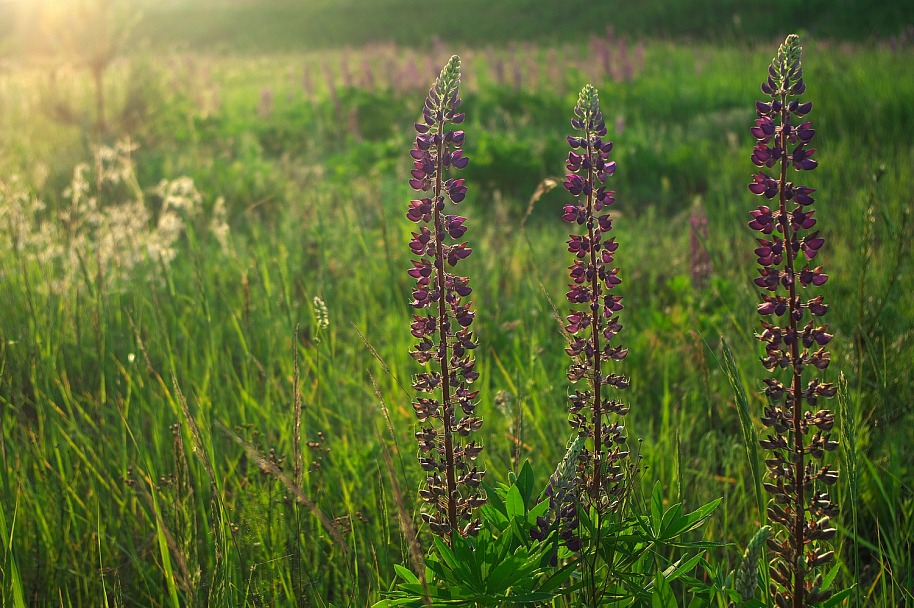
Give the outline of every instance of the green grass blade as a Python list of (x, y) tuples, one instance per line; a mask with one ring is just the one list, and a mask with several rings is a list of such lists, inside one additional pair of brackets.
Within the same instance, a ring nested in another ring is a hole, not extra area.
[(723, 356), (723, 368), (737, 403), (741, 431), (746, 451), (746, 455), (754, 482), (759, 521), (764, 525), (767, 520), (765, 507), (766, 501), (763, 492), (761, 473), (759, 463), (758, 436), (751, 417), (748, 401), (741, 375), (732, 352), (722, 335), (721, 341)]
[[(2, 579), (4, 583), (8, 581), (12, 594), (12, 608), (26, 608), (19, 569), (13, 547), (13, 535), (15, 527), (16, 512), (18, 512), (18, 495), (12, 525), (8, 527), (3, 501), (0, 501), (0, 537), (3, 541), (6, 555), (6, 564), (3, 570)], [(0, 600), (6, 601), (5, 583), (0, 589)]]

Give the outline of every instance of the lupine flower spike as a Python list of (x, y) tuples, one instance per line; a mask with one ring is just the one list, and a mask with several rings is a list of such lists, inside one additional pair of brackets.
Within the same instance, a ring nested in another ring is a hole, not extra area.
[(429, 505), (423, 517), (434, 533), (448, 539), (454, 531), (466, 536), (477, 533), (481, 524), (472, 513), (486, 501), (479, 487), (484, 474), (474, 463), (483, 448), (474, 441), (467, 441), (468, 436), (482, 426), (482, 419), (475, 414), (478, 392), (469, 387), (478, 378), (472, 351), (477, 345), (470, 330), (475, 314), (464, 300), (471, 292), (468, 278), (454, 274), (451, 269), (472, 253), (466, 242), (459, 242), (466, 231), (464, 216), (446, 214), (447, 200), (456, 205), (464, 199), (467, 191), (464, 180), (448, 177), (448, 173), (464, 168), (469, 161), (463, 154), (464, 132), (448, 128), (462, 123), (465, 115), (459, 112), (460, 59), (453, 55), (428, 93), (423, 110), (423, 120), (415, 125), (417, 135), (411, 155), (414, 161), (410, 186), (423, 194), (410, 202), (407, 218), (419, 225), (418, 231), (412, 233), (411, 250), (419, 259), (413, 261), (408, 274), (416, 280), (411, 305), (420, 312), (413, 315), (412, 335), (419, 340), (411, 354), (415, 360), (432, 369), (418, 374), (413, 384), (414, 390), (426, 394), (412, 404), (422, 428), (416, 434), (420, 450), (419, 463), (429, 476), (419, 496)]
[(564, 207), (563, 219), (581, 227), (583, 233), (570, 235), (568, 249), (576, 258), (569, 268), (571, 281), (567, 297), (572, 306), (565, 329), (573, 336), (566, 351), (573, 361), (568, 370), (568, 378), (573, 384), (585, 378), (588, 385), (570, 396), (570, 425), (589, 441), (581, 456), (584, 490), (597, 509), (614, 508), (620, 497), (623, 475), (621, 461), (629, 454), (621, 448), (626, 439), (620, 417), (628, 413), (628, 408), (611, 396), (612, 391), (626, 388), (629, 384), (627, 377), (606, 371), (606, 363), (624, 360), (628, 352), (624, 347), (612, 345), (612, 340), (622, 328), (617, 313), (623, 309), (621, 296), (613, 295), (612, 290), (622, 281), (613, 265), (617, 244), (614, 238), (604, 238), (613, 225), (607, 208), (615, 202), (614, 193), (602, 184), (614, 173), (616, 164), (609, 159), (613, 144), (605, 140), (607, 129), (600, 109), (597, 90), (589, 84), (581, 90), (571, 124), (581, 134), (567, 137), (571, 148), (566, 165), (568, 172), (563, 186), (578, 200)]
[(819, 319), (828, 312), (821, 296), (802, 295), (806, 289), (823, 285), (829, 279), (820, 266), (811, 264), (825, 242), (818, 231), (809, 231), (818, 223), (813, 217), (813, 189), (788, 180), (788, 168), (798, 172), (815, 169), (812, 123), (805, 119), (813, 104), (799, 100), (805, 89), (801, 64), (801, 48), (797, 35), (789, 35), (780, 48), (760, 89), (771, 98), (756, 102), (758, 118), (750, 131), (757, 140), (751, 159), (759, 169), (749, 187), (750, 191), (774, 202), (752, 211), (749, 226), (762, 234), (755, 251), (760, 269), (755, 284), (764, 290), (758, 310), (763, 331), (757, 337), (765, 345), (764, 367), (778, 376), (765, 379), (768, 402), (762, 421), (770, 432), (760, 445), (771, 453), (766, 462), (769, 481), (764, 487), (774, 497), (768, 509), (770, 520), (782, 527), (767, 543), (774, 556), (770, 566), (772, 596), (779, 608), (799, 608), (824, 601), (831, 593), (820, 590), (822, 578), (817, 569), (833, 560), (833, 552), (820, 549), (819, 541), (831, 539), (836, 534), (828, 520), (838, 512), (823, 488), (836, 482), (838, 473), (822, 462), (825, 452), (835, 450), (838, 444), (829, 437), (835, 419), (832, 411), (818, 408), (820, 399), (832, 397), (837, 392), (833, 385), (808, 376), (827, 368), (830, 354), (823, 348), (833, 338)]

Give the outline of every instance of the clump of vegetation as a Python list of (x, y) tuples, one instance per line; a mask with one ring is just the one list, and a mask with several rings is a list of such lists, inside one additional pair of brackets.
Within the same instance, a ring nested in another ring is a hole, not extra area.
[[(177, 255), (178, 241), (202, 214), (203, 198), (191, 178), (162, 179), (152, 188), (144, 188), (138, 180), (133, 154), (138, 147), (129, 140), (120, 140), (112, 146), (100, 146), (94, 152), (90, 163), (80, 163), (72, 169), (72, 177), (62, 193), (64, 204), (57, 212), (53, 211), (17, 178), (0, 182), (0, 219), (8, 228), (0, 242), (0, 247), (24, 259), (35, 260), (54, 272), (36, 286), (39, 292), (48, 291), (57, 295), (65, 295), (99, 282), (98, 287), (121, 288), (143, 266), (153, 277), (161, 267), (167, 268)], [(228, 246), (229, 230), (220, 204), (215, 207), (208, 227), (223, 247)]]

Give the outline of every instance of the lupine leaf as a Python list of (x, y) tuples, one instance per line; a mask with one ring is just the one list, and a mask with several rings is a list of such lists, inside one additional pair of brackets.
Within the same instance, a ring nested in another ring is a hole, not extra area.
[(675, 529), (681, 522), (684, 518), (682, 516), (682, 504), (675, 504), (664, 512), (660, 526), (660, 535), (664, 537), (676, 535)]
[[(708, 519), (710, 515), (717, 507), (720, 503), (722, 499), (718, 498), (702, 506), (690, 513), (684, 515), (680, 515), (668, 524), (663, 526), (661, 533), (663, 538), (674, 538), (699, 527)], [(676, 505), (671, 511), (676, 508), (682, 509), (680, 505)]]
[[(485, 547), (479, 547), (478, 550), (474, 550), (468, 545), (466, 540), (455, 535), (454, 540), (454, 555), (457, 561), (457, 567), (453, 569), (455, 575), (462, 578), (464, 583), (471, 589), (475, 591), (482, 591), (485, 587), (479, 556), (485, 553)], [(485, 542), (482, 538), (481, 543)]]
[(662, 486), (659, 480), (654, 485), (651, 500), (651, 526), (652, 530), (656, 536), (660, 534), (663, 510)]
[(412, 583), (416, 584), (420, 582), (420, 581), (412, 571), (403, 566), (398, 564), (394, 566), (395, 571), (399, 577), (403, 579), (406, 583)]
[(680, 560), (667, 568), (663, 573), (664, 577), (668, 582), (675, 580), (680, 577), (693, 570), (702, 558), (702, 553), (699, 553), (684, 562)]
[(651, 604), (652, 608), (678, 608), (678, 604), (673, 593), (672, 589), (662, 573), (658, 572), (654, 582), (654, 586), (651, 598)]
[(502, 493), (486, 483), (482, 482), (482, 486), (486, 493), (487, 497), (487, 505), (491, 505), (493, 507), (499, 512), (507, 517), (507, 510), (501, 495)]
[(851, 594), (855, 587), (853, 586), (836, 593), (827, 600), (823, 602), (820, 606), (820, 608), (831, 608), (838, 605), (842, 604), (845, 599)]
[(452, 570), (456, 570), (458, 567), (457, 559), (450, 547), (442, 540), (436, 536), (432, 539), (439, 555), (445, 564)]
[(835, 564), (823, 577), (821, 588), (824, 590), (829, 588), (839, 572), (840, 568), (840, 564)]
[[(481, 506), (479, 513), (483, 521), (488, 523), (502, 531), (508, 524), (510, 520), (506, 516), (503, 511), (489, 504)], [(491, 493), (488, 497), (490, 502), (492, 501), (492, 496)]]
[(538, 565), (538, 561), (510, 558), (503, 561), (495, 567), (487, 578), (485, 588), (487, 592), (497, 591), (503, 591), (513, 586), (527, 576), (529, 576)]
[(534, 489), (534, 477), (532, 468), (529, 461), (525, 461), (515, 483), (515, 487), (517, 487), (523, 499), (524, 505), (529, 505), (533, 495)]
[(516, 485), (513, 485), (508, 491), (506, 498), (506, 506), (508, 518), (523, 518), (526, 512), (525, 503), (520, 491)]
[[(544, 592), (551, 592), (557, 589), (571, 576), (578, 565), (578, 561), (572, 561), (553, 573), (545, 582), (538, 586), (538, 589)], [(569, 589), (565, 591), (571, 591)]]

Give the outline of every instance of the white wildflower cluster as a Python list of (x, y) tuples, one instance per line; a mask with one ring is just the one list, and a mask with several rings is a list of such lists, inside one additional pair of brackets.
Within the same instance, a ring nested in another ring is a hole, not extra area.
[[(167, 267), (177, 255), (176, 245), (191, 220), (200, 213), (203, 199), (190, 177), (161, 181), (151, 192), (150, 202), (138, 182), (131, 154), (137, 148), (128, 139), (111, 146), (97, 148), (91, 163), (81, 163), (74, 168), (70, 184), (62, 193), (65, 202), (57, 213), (52, 213), (17, 177), (0, 183), (0, 221), (5, 229), (0, 231), (0, 249), (37, 263), (44, 269), (48, 291), (61, 294), (78, 289), (87, 281), (103, 280), (107, 287), (127, 279), (137, 266), (149, 262), (156, 267)], [(229, 231), (224, 200), (217, 201), (209, 227), (224, 250), (228, 250)]]
[(18, 176), (14, 176), (7, 182), (0, 181), (0, 249), (17, 253), (24, 251), (34, 251), (37, 255), (37, 260), (43, 267), (60, 252), (61, 246), (47, 243), (36, 222), (36, 218), (45, 213), (45, 205), (41, 200), (31, 194), (24, 186)]
[(212, 211), (209, 229), (219, 244), (224, 254), (228, 255), (231, 251), (229, 240), (230, 232), (230, 228), (227, 221), (227, 210), (224, 197), (219, 197), (215, 202)]

